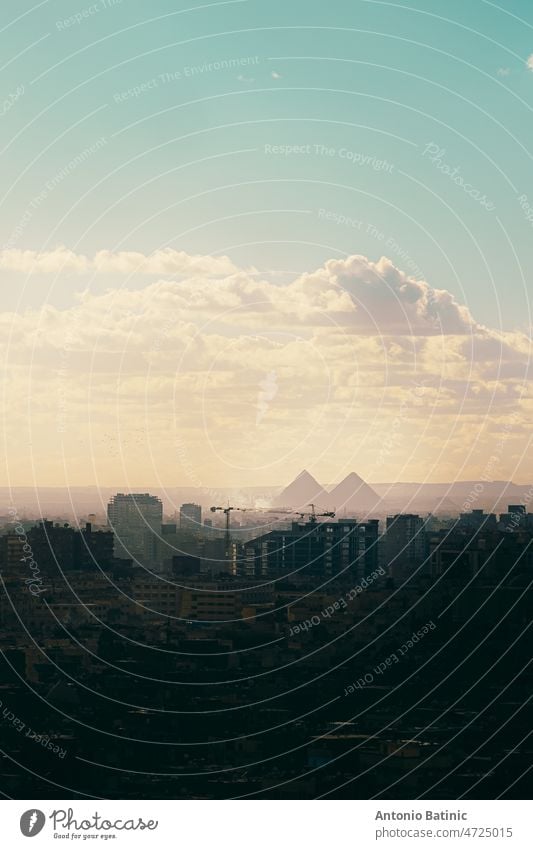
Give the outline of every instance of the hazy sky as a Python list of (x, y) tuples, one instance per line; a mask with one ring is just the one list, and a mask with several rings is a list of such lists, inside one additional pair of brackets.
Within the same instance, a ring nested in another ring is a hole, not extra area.
[(1, 78), (0, 339), (5, 377), (3, 474), (12, 485), (253, 485), (286, 483), (304, 466), (327, 484), (354, 470), (370, 481), (467, 479), (482, 476), (531, 483), (531, 268), (533, 264), (533, 8), (527, 0), (422, 2), (255, 0), (215, 3), (123, 0), (19, 2), (0, 10)]

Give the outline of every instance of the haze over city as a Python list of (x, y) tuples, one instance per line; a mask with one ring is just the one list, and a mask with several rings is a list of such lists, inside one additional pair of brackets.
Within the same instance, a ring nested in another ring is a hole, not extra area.
[[(40, 840), (116, 838), (223, 845), (294, 843), (314, 849), (345, 841), (348, 818), (357, 846), (477, 838), (506, 839), (509, 849), (530, 846), (527, 801), (531, 794), (531, 614), (533, 599), (532, 331), (530, 270), (533, 266), (533, 7), (527, 0), (411, 0), (222, 0), (181, 4), (171, 0), (19, 0), (0, 8), (0, 165), (0, 345), (2, 440), (0, 459), (0, 817), (6, 847), (44, 833)], [(267, 801), (259, 828), (256, 808), (230, 808), (204, 809), (211, 800)], [(339, 809), (276, 805), (278, 801), (347, 803)]]

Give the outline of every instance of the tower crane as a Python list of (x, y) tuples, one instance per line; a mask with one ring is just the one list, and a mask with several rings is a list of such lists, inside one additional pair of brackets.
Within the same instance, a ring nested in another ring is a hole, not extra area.
[(310, 523), (316, 523), (317, 517), (322, 517), (335, 518), (335, 511), (327, 511), (320, 513), (316, 513), (316, 505), (312, 503), (308, 504), (311, 508), (311, 513), (303, 514), (309, 516)]
[(327, 511), (316, 513), (316, 504), (308, 504), (312, 508), (310, 512), (303, 512), (295, 510), (270, 510), (267, 512), (274, 512), (279, 514), (292, 515), (298, 515), (303, 520), (306, 516), (312, 524), (316, 523), (317, 519), (322, 517), (335, 518), (337, 512), (333, 511)]
[(307, 506), (311, 507), (311, 512), (302, 512), (294, 510), (273, 510), (266, 508), (260, 508), (248, 507), (244, 508), (231, 505), (226, 507), (218, 506), (213, 506), (209, 509), (214, 513), (219, 511), (224, 513), (225, 517), (225, 547), (227, 560), (231, 560), (231, 514), (233, 511), (244, 512), (264, 512), (299, 516), (302, 521), (306, 516), (311, 524), (316, 524), (318, 518), (335, 518), (336, 514), (335, 511), (329, 511), (317, 512), (317, 506), (312, 503)]
[(225, 515), (225, 541), (226, 557), (230, 560), (230, 546), (231, 542), (230, 535), (230, 517), (232, 511), (247, 512), (250, 508), (243, 508), (232, 506), (223, 507), (217, 506), (213, 506), (209, 509), (214, 513), (221, 510)]

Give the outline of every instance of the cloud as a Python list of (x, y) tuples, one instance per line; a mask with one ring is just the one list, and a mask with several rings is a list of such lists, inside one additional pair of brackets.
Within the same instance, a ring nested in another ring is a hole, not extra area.
[(63, 247), (59, 247), (51, 251), (39, 252), (30, 250), (10, 249), (0, 251), (0, 269), (13, 272), (26, 273), (38, 272), (43, 273), (56, 273), (63, 270), (84, 273), (90, 271), (90, 261), (85, 257)]
[(170, 248), (156, 251), (148, 255), (139, 252), (125, 251), (115, 252), (107, 250), (100, 251), (92, 258), (74, 252), (64, 247), (59, 247), (53, 250), (41, 252), (29, 250), (11, 249), (0, 251), (0, 269), (20, 273), (58, 273), (64, 271), (72, 271), (80, 273), (96, 272), (121, 274), (226, 276), (238, 270), (228, 257), (224, 256), (219, 257), (190, 255), (182, 251), (177, 251)]
[[(320, 455), (324, 480), (341, 477), (340, 461), (372, 480), (384, 440), (395, 432), (394, 455), (387, 459), (387, 472), (425, 478), (444, 449), (446, 458), (437, 475), (452, 474), (465, 461), (464, 477), (477, 475), (468, 454), (474, 442), (483, 469), (483, 451), (493, 453), (496, 428), (512, 414), (517, 416), (498, 475), (510, 475), (521, 453), (531, 411), (531, 340), (520, 332), (502, 333), (480, 325), (452, 293), (406, 275), (383, 256), (377, 263), (361, 255), (327, 261), (321, 267), (281, 285), (240, 269), (215, 279), (199, 273), (200, 268), (212, 269), (211, 259), (172, 252), (150, 255), (101, 251), (89, 261), (92, 272), (130, 274), (144, 265), (170, 273), (189, 264), (195, 270), (185, 279), (158, 279), (141, 286), (116, 285), (104, 292), (83, 292), (72, 307), (0, 314), (0, 347), (5, 370), (5, 426), (12, 478), (34, 480), (33, 461), (40, 480), (58, 484), (60, 471), (66, 468), (70, 483), (85, 483), (93, 467), (97, 482), (156, 481), (187, 484), (191, 468), (202, 483), (279, 483)], [(60, 256), (75, 270), (82, 258), (62, 247)], [(109, 434), (117, 434), (115, 455), (109, 457)], [(48, 255), (46, 261), (54, 268), (59, 257)]]
[(194, 314), (216, 314), (222, 321), (224, 312), (231, 313), (231, 320), (240, 323), (254, 319), (260, 326), (268, 313), (278, 322), (312, 326), (339, 324), (361, 334), (432, 335), (469, 333), (477, 326), (467, 307), (458, 303), (450, 292), (432, 288), (427, 282), (409, 277), (384, 256), (376, 263), (361, 255), (353, 255), (343, 260), (331, 260), (314, 272), (305, 274), (282, 286), (262, 279), (254, 269), (241, 270), (226, 256), (219, 257), (194, 255), (168, 248), (148, 255), (140, 252), (100, 250), (91, 258), (62, 246), (47, 252), (13, 249), (0, 251), (0, 270), (29, 274), (58, 274), (69, 271), (77, 274), (173, 277), (185, 278), (177, 286), (168, 278), (154, 284), (153, 294), (165, 299), (171, 305), (185, 309)]
[(157, 251), (148, 256), (134, 252), (121, 252), (101, 251), (94, 256), (93, 265), (96, 270), (102, 272), (116, 272), (124, 274), (141, 273), (155, 275), (183, 275), (226, 276), (234, 273), (238, 270), (228, 257), (224, 256), (219, 257), (195, 255), (190, 255), (184, 252), (171, 249)]
[(528, 58), (526, 62), (526, 65), (529, 70), (533, 71), (533, 54), (531, 54)]
[[(465, 363), (514, 361), (523, 364), (529, 355), (530, 342), (523, 333), (497, 333), (476, 322), (466, 305), (459, 303), (451, 291), (435, 288), (400, 271), (386, 256), (375, 262), (359, 254), (340, 260), (330, 260), (314, 272), (304, 274), (285, 284), (274, 283), (255, 273), (240, 271), (216, 279), (200, 274), (201, 267), (209, 268), (211, 258), (194, 258), (190, 264), (198, 275), (178, 280), (160, 279), (142, 287), (110, 287), (103, 294), (85, 291), (77, 296), (77, 305), (69, 310), (45, 306), (40, 312), (0, 313), (0, 338), (9, 332), (23, 347), (26, 337), (34, 343), (32, 331), (38, 325), (41, 338), (58, 347), (75, 320), (78, 329), (70, 346), (90, 349), (96, 341), (110, 349), (120, 349), (126, 341), (140, 350), (150, 350), (155, 336), (158, 352), (176, 341), (195, 336), (205, 345), (213, 337), (238, 339), (265, 338), (278, 333), (285, 339), (318, 340), (321, 346), (355, 345), (368, 348), (374, 339), (392, 361), (404, 363), (429, 351), (442, 352), (444, 337), (449, 361)], [(132, 275), (137, 268), (147, 266), (154, 275), (162, 266), (170, 272), (178, 267), (175, 253), (145, 258), (143, 254), (99, 252), (90, 265), (102, 273), (113, 271)], [(75, 268), (80, 260), (79, 256), (63, 251)]]
[(432, 288), (428, 283), (410, 277), (393, 265), (390, 259), (383, 257), (375, 263), (360, 255), (353, 255), (344, 260), (329, 260), (322, 269), (307, 276), (307, 280), (332, 284), (350, 295), (354, 308), (349, 324), (360, 333), (410, 335), (439, 335), (470, 333), (478, 327), (466, 306), (459, 304), (453, 295), (446, 290)]
[(282, 77), (282, 75), (276, 71), (272, 71), (271, 73), (271, 77), (276, 80), (281, 79)]
[(507, 67), (499, 67), (497, 71), (498, 76), (502, 77), (506, 77), (510, 75), (510, 69)]

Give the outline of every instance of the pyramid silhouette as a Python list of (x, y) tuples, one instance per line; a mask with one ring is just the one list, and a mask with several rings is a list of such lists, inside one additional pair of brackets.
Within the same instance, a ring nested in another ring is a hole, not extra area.
[(330, 498), (323, 488), (307, 470), (303, 470), (274, 500), (274, 507), (280, 507), (291, 508), (306, 511), (309, 504), (314, 503), (319, 507), (323, 507), (330, 503)]
[(380, 498), (376, 492), (358, 475), (353, 471), (331, 491), (327, 497), (327, 501), (328, 505), (333, 505), (336, 510), (340, 513), (344, 511), (359, 511), (371, 509), (376, 505)]

